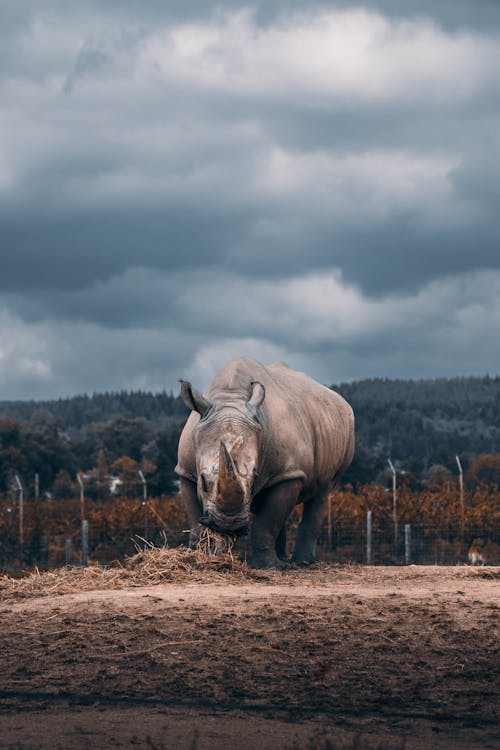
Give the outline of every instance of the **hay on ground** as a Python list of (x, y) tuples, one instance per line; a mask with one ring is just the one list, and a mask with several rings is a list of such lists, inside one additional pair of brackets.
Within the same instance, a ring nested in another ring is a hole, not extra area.
[(233, 549), (236, 541), (236, 536), (232, 534), (222, 534), (207, 527), (200, 526), (198, 534), (198, 542), (195, 548), (207, 556), (218, 556), (226, 554), (232, 556)]
[(93, 565), (87, 568), (74, 568), (64, 567), (49, 571), (41, 572), (37, 569), (20, 578), (15, 578), (5, 575), (0, 577), (0, 600), (16, 600), (35, 597), (68, 594), (89, 590), (112, 589), (153, 585), (165, 582), (176, 583), (195, 583), (199, 584), (216, 582), (237, 583), (247, 580), (266, 581), (272, 579), (272, 571), (255, 571), (249, 568), (247, 564), (233, 557), (232, 552), (206, 552), (199, 548), (193, 549), (184, 547), (172, 548), (149, 547), (125, 559), (123, 564), (118, 562), (108, 567)]

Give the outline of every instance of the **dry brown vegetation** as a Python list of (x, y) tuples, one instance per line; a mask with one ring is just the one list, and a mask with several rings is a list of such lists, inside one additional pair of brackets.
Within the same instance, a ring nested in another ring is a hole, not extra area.
[[(130, 555), (134, 549), (133, 539), (140, 535), (158, 546), (165, 537), (170, 547), (187, 542), (187, 520), (179, 496), (151, 498), (145, 506), (139, 498), (111, 497), (104, 500), (85, 500), (85, 515), (89, 522), (92, 560), (109, 561)], [(36, 565), (40, 568), (56, 566), (64, 562), (66, 538), (73, 539), (73, 562), (79, 563), (80, 526), (81, 510), (78, 499), (36, 501), (29, 499), (25, 502), (24, 546), (19, 545), (19, 511), (17, 499), (5, 496), (0, 498), (0, 568), (14, 570)], [(398, 515), (400, 527), (409, 522), (423, 534), (443, 542), (443, 549), (455, 535), (457, 549), (450, 548), (450, 560), (465, 561), (461, 543), (462, 514), (459, 490), (454, 482), (433, 484), (418, 492), (403, 484), (398, 488)], [(333, 527), (337, 538), (364, 533), (367, 511), (372, 510), (374, 533), (390, 539), (392, 519), (392, 494), (382, 487), (368, 485), (355, 489), (350, 486), (332, 493), (330, 499)], [(496, 485), (480, 483), (473, 489), (465, 492), (464, 541), (468, 546), (478, 534), (487, 533), (498, 545), (500, 529), (500, 491)], [(289, 523), (292, 534), (301, 514), (297, 508)], [(338, 561), (351, 559), (352, 550), (346, 547)], [(379, 560), (389, 562), (392, 551), (388, 549), (386, 555)]]
[(246, 580), (266, 581), (272, 579), (273, 575), (272, 571), (255, 571), (229, 553), (216, 555), (206, 553), (198, 549), (180, 548), (148, 548), (112, 566), (93, 565), (87, 568), (78, 567), (74, 568), (66, 567), (42, 572), (37, 569), (21, 577), (0, 576), (0, 598), (7, 600), (20, 599), (39, 596), (47, 596), (94, 590), (107, 590), (152, 585), (169, 582), (182, 583), (239, 583)]

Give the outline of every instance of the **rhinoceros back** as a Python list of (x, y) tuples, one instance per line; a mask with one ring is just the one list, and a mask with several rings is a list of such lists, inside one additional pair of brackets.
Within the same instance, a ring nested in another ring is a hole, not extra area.
[(327, 486), (348, 467), (352, 460), (354, 449), (354, 415), (351, 407), (341, 396), (315, 381), (304, 373), (293, 370), (282, 363), (275, 363), (267, 368), (273, 381), (272, 396), (268, 399), (266, 394), (266, 407), (269, 411), (274, 439), (279, 449), (276, 453), (274, 469), (278, 469), (276, 478), (279, 482), (279, 464), (285, 465), (288, 474), (292, 462), (298, 471), (302, 471), (305, 486), (311, 486), (313, 490), (319, 485)]
[[(340, 395), (321, 385), (305, 374), (294, 370), (280, 362), (265, 367), (252, 358), (243, 357), (231, 361), (219, 371), (204, 395), (213, 402), (248, 400), (252, 381), (260, 381), (267, 391), (262, 407), (262, 440), (257, 491), (290, 478), (301, 478), (306, 492), (309, 488), (313, 492), (320, 486), (326, 487), (350, 465), (354, 449), (354, 417), (351, 407)], [(180, 441), (177, 474), (196, 480), (196, 459), (192, 432), (199, 418), (194, 412), (188, 419)]]

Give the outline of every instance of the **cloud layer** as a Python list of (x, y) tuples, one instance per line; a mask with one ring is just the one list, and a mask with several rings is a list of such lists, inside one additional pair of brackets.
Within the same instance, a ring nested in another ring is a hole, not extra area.
[(2, 4), (0, 79), (0, 399), (38, 397), (123, 387), (171, 388), (182, 374), (205, 386), (217, 366), (232, 355), (249, 353), (263, 360), (284, 359), (326, 382), (376, 375), (415, 377), (499, 371), (499, 352), (490, 338), (499, 321), (500, 260), (497, 209), (500, 190), (499, 155), (500, 13), (495, 3), (442, 2), (438, 4), (333, 2), (323, 6), (270, 2), (250, 8), (238, 4), (174, 3), (125, 3), (41, 1)]

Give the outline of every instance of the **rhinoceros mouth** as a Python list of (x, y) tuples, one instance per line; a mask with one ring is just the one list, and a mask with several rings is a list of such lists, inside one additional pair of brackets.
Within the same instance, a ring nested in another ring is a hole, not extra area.
[(247, 534), (249, 526), (248, 519), (223, 520), (218, 518), (216, 519), (208, 515), (204, 515), (199, 520), (200, 524), (212, 530), (224, 533), (230, 533), (239, 536)]

